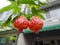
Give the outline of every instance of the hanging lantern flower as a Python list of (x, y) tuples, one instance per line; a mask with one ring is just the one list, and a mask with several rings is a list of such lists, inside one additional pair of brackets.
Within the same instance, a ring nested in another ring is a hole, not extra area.
[(14, 27), (15, 27), (21, 32), (22, 32), (24, 28), (25, 30), (28, 26), (28, 21), (25, 16), (21, 16), (17, 18), (14, 22)]
[(30, 30), (31, 30), (36, 33), (40, 32), (38, 31), (41, 30), (43, 26), (43, 21), (39, 18), (41, 17), (35, 16), (34, 16), (30, 19), (29, 24), (29, 26)]

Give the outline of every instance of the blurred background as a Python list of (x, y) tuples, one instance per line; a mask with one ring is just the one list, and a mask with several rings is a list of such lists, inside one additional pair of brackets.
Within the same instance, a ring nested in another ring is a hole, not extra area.
[[(47, 13), (46, 14), (43, 14), (44, 17), (45, 17), (45, 20), (44, 20), (44, 25), (41, 31), (40, 31), (40, 33), (38, 34), (38, 36), (35, 34), (33, 32), (27, 29), (27, 30), (23, 31), (23, 34), (21, 35), (20, 36), (25, 36), (22, 39), (24, 38), (25, 39), (19, 42), (23, 42), (23, 44), (21, 44), (21, 45), (25, 45), (26, 42), (26, 45), (60, 45), (60, 0), (48, 0), (48, 2), (46, 2), (46, 0), (41, 0), (43, 2), (47, 3), (48, 5), (45, 6), (41, 6), (41, 9), (46, 11)], [(19, 39), (18, 36), (19, 36), (19, 34), (18, 31), (13, 28), (10, 27), (3, 28), (0, 26), (0, 45), (20, 45), (20, 43), (19, 44), (17, 44), (18, 43), (18, 40)], [(1, 23), (1, 21), (5, 21), (9, 17), (12, 12), (12, 11), (2, 12), (2, 13), (0, 12), (0, 23)], [(0, 9), (6, 6), (11, 4), (8, 0), (0, 0)], [(26, 40), (24, 41), (24, 40)], [(14, 0), (15, 1), (15, 0)], [(21, 39), (20, 39), (21, 40)]]

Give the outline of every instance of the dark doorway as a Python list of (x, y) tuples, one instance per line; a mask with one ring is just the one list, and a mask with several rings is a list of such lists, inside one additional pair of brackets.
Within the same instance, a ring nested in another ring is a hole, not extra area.
[(57, 40), (57, 44), (60, 45), (60, 40)]
[(36, 41), (35, 40), (34, 45), (43, 45), (43, 41)]

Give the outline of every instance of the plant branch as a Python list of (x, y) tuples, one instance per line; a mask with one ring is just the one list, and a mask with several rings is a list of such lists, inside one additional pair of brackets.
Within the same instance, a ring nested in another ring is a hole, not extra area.
[(26, 5), (23, 12), (25, 14), (26, 9), (27, 5)]

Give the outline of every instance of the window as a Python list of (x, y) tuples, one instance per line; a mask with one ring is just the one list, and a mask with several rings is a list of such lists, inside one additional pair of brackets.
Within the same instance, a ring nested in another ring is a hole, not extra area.
[(55, 18), (60, 17), (60, 8), (57, 9), (53, 10), (52, 10), (49, 12), (52, 18)]
[(51, 44), (55, 44), (55, 41), (53, 40), (51, 40)]
[(50, 40), (44, 40), (43, 44), (44, 42), (44, 45), (50, 45)]
[(46, 15), (46, 20), (50, 20), (54, 21), (55, 20), (59, 20), (60, 18), (60, 8), (56, 8), (56, 9), (49, 10), (47, 14)]
[(50, 16), (49, 11), (46, 15), (46, 19), (50, 19), (51, 18), (51, 14)]
[(43, 41), (35, 41), (34, 45), (43, 45)]
[(0, 21), (4, 19), (1, 17), (3, 17), (3, 13), (0, 13)]
[(58, 0), (49, 0), (47, 1), (52, 2), (56, 1)]
[(1, 18), (3, 13), (0, 13), (0, 18)]
[(60, 40), (57, 40), (57, 44), (60, 45)]

